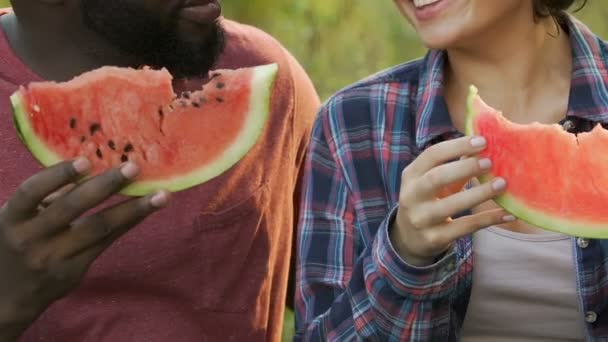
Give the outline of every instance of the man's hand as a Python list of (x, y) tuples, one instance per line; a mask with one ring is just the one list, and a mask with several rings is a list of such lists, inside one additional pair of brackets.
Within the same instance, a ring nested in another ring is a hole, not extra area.
[(78, 185), (74, 185), (90, 169), (90, 163), (85, 159), (78, 159), (73, 162), (63, 162), (44, 170), (25, 181), (0, 210), (0, 289), (0, 341), (14, 341), (31, 322), (53, 302), (66, 294), (79, 283), (93, 261), (115, 240), (146, 217), (167, 204), (169, 197), (167, 192), (161, 191), (146, 197), (132, 199), (87, 216), (82, 215), (118, 192), (137, 176), (139, 170), (134, 163), (126, 163), (117, 169), (113, 169)]

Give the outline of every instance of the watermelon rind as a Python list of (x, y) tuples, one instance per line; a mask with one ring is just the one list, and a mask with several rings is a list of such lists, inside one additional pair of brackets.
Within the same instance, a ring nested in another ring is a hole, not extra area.
[[(546, 230), (578, 237), (597, 239), (604, 239), (608, 238), (608, 222), (591, 222), (587, 220), (576, 220), (550, 215), (539, 210), (526, 205), (524, 201), (511, 194), (508, 190), (494, 199), (495, 203), (519, 219), (530, 224)], [(474, 102), (477, 100), (478, 90), (475, 86), (471, 85), (469, 89), (469, 93), (467, 98), (466, 111), (465, 134), (468, 136), (476, 135), (474, 122), (476, 117), (479, 113), (475, 111)], [(490, 181), (496, 177), (491, 172), (477, 177), (482, 184)]]
[(38, 137), (35, 133), (29, 121), (29, 114), (23, 101), (21, 93), (18, 91), (10, 96), (13, 112), (13, 120), (20, 139), (25, 144), (37, 160), (44, 166), (51, 166), (63, 160), (53, 151), (47, 148), (45, 144)]
[[(149, 181), (137, 181), (123, 188), (119, 193), (129, 196), (143, 196), (161, 189), (174, 192), (186, 189), (205, 182), (221, 174), (233, 166), (248, 153), (251, 148), (256, 144), (266, 125), (270, 111), (271, 96), (279, 66), (275, 63), (253, 67), (253, 77), (249, 85), (251, 91), (249, 108), (243, 128), (230, 146), (225, 149), (223, 153), (213, 161), (186, 174), (180, 174), (168, 179)], [(20, 138), (39, 162), (45, 166), (50, 166), (64, 160), (47, 147), (44, 142), (40, 140), (33, 130), (29, 120), (29, 114), (19, 90), (11, 96), (14, 121)]]

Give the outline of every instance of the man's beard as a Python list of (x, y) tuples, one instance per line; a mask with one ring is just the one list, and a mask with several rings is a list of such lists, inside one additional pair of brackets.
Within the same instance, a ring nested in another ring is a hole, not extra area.
[(177, 11), (171, 15), (167, 22), (163, 22), (145, 10), (127, 0), (82, 0), (83, 17), (86, 25), (123, 51), (136, 57), (144, 64), (154, 67), (166, 67), (175, 78), (185, 78), (205, 75), (213, 67), (224, 47), (224, 31), (218, 21), (203, 27), (200, 34), (206, 36), (204, 41), (193, 39), (196, 43), (180, 40), (177, 30)]

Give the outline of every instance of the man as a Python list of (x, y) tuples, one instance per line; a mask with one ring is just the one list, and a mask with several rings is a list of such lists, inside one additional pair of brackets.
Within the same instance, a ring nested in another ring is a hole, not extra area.
[[(12, 0), (13, 9), (0, 17), (0, 109), (0, 201), (3, 205), (0, 216), (0, 341), (278, 341), (281, 334), (294, 226), (299, 173), (319, 99), (303, 69), (279, 43), (261, 31), (220, 17), (220, 4), (214, 0)], [(42, 171), (18, 139), (9, 114), (9, 95), (20, 85), (45, 79), (62, 81), (102, 65), (139, 66), (144, 64), (168, 68), (176, 77), (177, 91), (199, 87), (210, 68), (233, 68), (254, 66), (274, 62), (280, 65), (272, 99), (271, 117), (260, 140), (247, 156), (225, 174), (205, 184), (170, 196), (162, 191), (142, 199), (124, 199), (114, 194), (138, 173), (137, 165), (125, 164), (74, 188), (73, 184), (90, 166), (87, 160), (68, 161)]]

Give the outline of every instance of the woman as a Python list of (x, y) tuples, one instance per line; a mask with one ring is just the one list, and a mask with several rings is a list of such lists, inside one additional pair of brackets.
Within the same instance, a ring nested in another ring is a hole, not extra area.
[(474, 83), (488, 104), (503, 111), (509, 120), (521, 123), (561, 123), (574, 131), (590, 130), (594, 123), (608, 121), (608, 45), (566, 13), (575, 0), (395, 0), (402, 13), (413, 25), (429, 51), (425, 58), (390, 69), (339, 92), (324, 106), (314, 128), (303, 197), (303, 211), (300, 222), (297, 303), (297, 340), (332, 341), (370, 340), (379, 341), (560, 341), (603, 340), (608, 338), (608, 243), (553, 234), (520, 222), (492, 202), (508, 185), (503, 178), (437, 199), (441, 189), (485, 173), (493, 163), (476, 155), (486, 146), (483, 137), (463, 137), (466, 91)]

